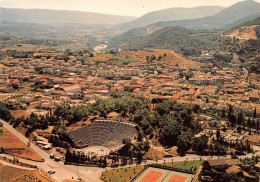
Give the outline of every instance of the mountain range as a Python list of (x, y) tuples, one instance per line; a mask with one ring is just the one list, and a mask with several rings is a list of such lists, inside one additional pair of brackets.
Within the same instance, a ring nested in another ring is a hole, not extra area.
[(109, 15), (97, 13), (75, 11), (59, 10), (35, 9), (14, 9), (0, 8), (0, 32), (3, 32), (7, 34), (24, 36), (29, 37), (33, 35), (36, 37), (40, 35), (43, 37), (52, 37), (50, 38), (61, 37), (66, 38), (68, 33), (75, 37), (88, 35), (91, 36), (103, 37), (103, 40), (107, 40), (114, 45), (118, 44), (119, 45), (134, 39), (139, 39), (154, 33), (166, 27), (178, 26), (190, 29), (226, 29), (256, 17), (260, 16), (260, 4), (252, 0), (248, 0), (238, 3), (226, 8), (216, 6), (188, 8), (171, 8), (149, 13), (139, 18), (123, 16)]
[(36, 9), (18, 9), (0, 8), (0, 21), (13, 22), (27, 23), (50, 24), (77, 24), (100, 25), (113, 25), (122, 23), (130, 21), (136, 18), (136, 17), (121, 16), (96, 13), (88, 12), (75, 11), (61, 10)]
[(131, 29), (121, 34), (114, 37), (111, 41), (113, 45), (118, 44), (124, 44), (130, 40), (141, 39), (151, 34), (155, 34), (158, 30), (162, 32), (165, 30), (160, 30), (165, 28), (174, 26), (178, 26), (190, 29), (225, 29), (230, 28), (236, 24), (238, 24), (249, 19), (255, 18), (260, 16), (260, 3), (250, 0), (240, 2), (223, 10), (219, 12), (215, 15), (202, 18), (198, 18), (186, 20), (164, 21), (157, 22), (153, 24), (138, 28)]
[(183, 20), (188, 19), (201, 18), (214, 15), (224, 9), (224, 7), (216, 6), (201, 6), (203, 7), (185, 8), (172, 8), (151, 12), (142, 16), (141, 17), (136, 19), (129, 22), (123, 23), (123, 24), (119, 26), (119, 28), (124, 29), (136, 28), (143, 27), (160, 21), (164, 21)]
[(252, 0), (246, 0), (233, 5), (229, 7), (224, 9), (213, 16), (208, 16), (208, 17), (185, 20), (167, 21), (161, 21), (148, 26), (153, 27), (161, 27), (176, 26), (180, 26), (192, 29), (198, 29), (219, 28), (224, 28), (230, 24), (250, 16), (255, 15), (256, 15), (256, 18), (260, 13), (260, 3), (256, 2)]

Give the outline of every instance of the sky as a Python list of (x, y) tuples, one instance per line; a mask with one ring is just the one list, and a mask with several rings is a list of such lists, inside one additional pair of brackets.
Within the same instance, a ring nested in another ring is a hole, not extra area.
[[(91, 12), (96, 12), (100, 13), (117, 15), (130, 16), (134, 16), (138, 17), (152, 11), (175, 7), (185, 7), (208, 6), (222, 6), (227, 7), (244, 0), (0, 0), (0, 7), (11, 8), (36, 9), (34, 8), (41, 9), (68, 10), (75, 10)], [(260, 2), (260, 0), (255, 1)]]

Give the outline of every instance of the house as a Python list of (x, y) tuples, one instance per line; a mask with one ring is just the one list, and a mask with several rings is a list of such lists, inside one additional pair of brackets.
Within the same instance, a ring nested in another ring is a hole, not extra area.
[(32, 99), (31, 97), (24, 96), (21, 98), (21, 102), (24, 103), (29, 103), (33, 100)]
[(241, 163), (239, 159), (228, 159), (230, 160), (226, 160), (229, 167), (230, 166), (235, 166), (233, 165), (237, 166), (240, 166), (241, 164)]
[(80, 92), (81, 92), (81, 88), (80, 85), (76, 84), (72, 84), (74, 85), (67, 85), (69, 86), (62, 85), (57, 88), (58, 90), (63, 91), (63, 95), (65, 95), (69, 93)]
[(10, 99), (10, 101), (9, 99), (7, 103), (9, 106), (13, 106), (19, 104), (18, 100), (14, 99)]
[[(239, 172), (240, 170), (239, 166), (241, 166), (241, 163), (239, 159), (228, 159), (230, 160), (222, 159), (212, 159), (214, 160), (209, 160), (207, 161), (210, 167), (215, 169), (222, 170), (226, 169), (226, 172)], [(235, 166), (237, 167), (234, 167)]]
[(259, 147), (260, 143), (260, 136), (258, 135), (249, 135), (244, 139), (246, 140), (250, 143), (255, 144), (253, 145), (258, 145)]
[(44, 91), (44, 95), (48, 95), (46, 96), (51, 95), (52, 95), (52, 91), (53, 93), (54, 89), (45, 89)]
[(142, 86), (143, 85), (139, 85), (135, 84), (133, 85), (127, 84), (125, 84), (124, 87), (125, 91), (127, 91), (131, 92), (137, 88), (140, 88), (141, 90)]
[(7, 87), (3, 86), (5, 87), (0, 87), (0, 92), (9, 93), (14, 92), (12, 91), (16, 91), (11, 87)]
[(241, 168), (237, 166), (233, 165), (229, 167), (225, 170), (226, 172), (227, 173), (237, 173), (241, 172)]
[(226, 159), (212, 159), (214, 160), (209, 160), (207, 161), (210, 167), (215, 169), (219, 169), (222, 170), (228, 167), (228, 163), (227, 163)]
[(250, 91), (249, 93), (249, 97), (250, 101), (255, 102), (259, 101), (259, 96), (260, 98), (259, 93), (258, 91)]
[(255, 166), (256, 171), (260, 172), (260, 162), (258, 162)]
[(216, 119), (211, 120), (209, 122), (209, 126), (212, 127), (216, 127), (222, 123), (218, 120)]
[(20, 81), (17, 79), (13, 80), (12, 80), (11, 84), (13, 85), (17, 84), (16, 85), (20, 86)]
[(44, 102), (40, 104), (40, 107), (44, 109), (47, 109), (52, 105), (48, 102)]
[(232, 88), (227, 88), (226, 91), (227, 94), (234, 94), (234, 89)]
[(114, 86), (116, 87), (111, 87), (110, 91), (112, 92), (116, 92), (123, 93), (124, 91), (124, 87), (122, 86)]
[(182, 94), (180, 93), (182, 92), (180, 92), (176, 93), (175, 95), (173, 95), (171, 99), (175, 101), (179, 100)]
[(50, 145), (46, 145), (42, 147), (44, 148), (42, 149), (48, 150), (52, 149), (52, 146)]
[(6, 82), (6, 80), (2, 79), (0, 79), (0, 85), (4, 85)]

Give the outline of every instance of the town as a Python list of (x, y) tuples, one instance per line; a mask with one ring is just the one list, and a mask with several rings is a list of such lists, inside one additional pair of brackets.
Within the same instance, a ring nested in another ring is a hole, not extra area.
[[(39, 43), (33, 39), (1, 33), (0, 39), (0, 181), (103, 181), (107, 182), (128, 181), (155, 181), (184, 182), (235, 181), (258, 182), (260, 175), (260, 80), (259, 27), (259, 17), (255, 17), (226, 31), (214, 30), (185, 30), (178, 27), (159, 27), (138, 41), (139, 36), (131, 38), (132, 34), (125, 36), (130, 39), (126, 43), (122, 37), (105, 38), (103, 31), (99, 44), (95, 44), (92, 48), (82, 46), (86, 40), (74, 39), (77, 43), (66, 49), (58, 49), (57, 45), (50, 45), (48, 41)], [(173, 39), (177, 42), (180, 38), (185, 43), (174, 44), (172, 49), (168, 48), (170, 37), (164, 44), (149, 42), (166, 35), (168, 30), (177, 33)], [(186, 36), (195, 38), (191, 49), (185, 46)], [(57, 42), (65, 47), (71, 45), (60, 37)], [(243, 3), (255, 3), (260, 7), (258, 2), (248, 0)], [(59, 36), (63, 37), (61, 31)]]

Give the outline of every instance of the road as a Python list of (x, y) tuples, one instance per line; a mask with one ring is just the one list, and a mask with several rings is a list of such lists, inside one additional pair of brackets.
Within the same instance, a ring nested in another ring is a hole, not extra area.
[[(41, 168), (46, 171), (53, 170), (57, 171), (56, 172), (55, 174), (52, 174), (52, 177), (59, 182), (64, 180), (65, 179), (72, 179), (72, 176), (74, 179), (78, 179), (78, 176), (82, 179), (88, 182), (95, 182), (100, 181), (99, 178), (104, 170), (103, 168), (93, 167), (84, 167), (82, 166), (64, 165), (63, 161), (57, 162), (52, 159), (50, 159), (49, 154), (42, 150), (32, 143), (31, 142), (30, 147), (31, 148), (42, 157), (43, 157), (45, 161), (43, 162), (37, 162), (19, 158), (18, 157), (19, 161), (39, 166)], [(17, 131), (11, 126), (9, 124), (2, 120), (0, 120), (3, 124), (4, 127), (6, 128), (16, 136), (23, 142), (27, 145), (28, 141), (28, 139)], [(5, 156), (12, 159), (13, 157), (9, 155), (1, 154), (1, 156)]]
[(9, 163), (10, 162), (0, 161), (0, 164), (3, 165), (9, 166), (15, 168), (29, 170), (34, 171), (38, 169), (32, 168), (30, 168), (17, 165)]
[[(42, 150), (32, 143), (31, 142), (30, 146), (34, 151), (44, 158), (45, 162), (37, 162), (19, 158), (18, 157), (19, 161), (38, 166), (44, 170), (47, 171), (51, 170), (55, 170), (57, 172), (51, 176), (58, 181), (62, 181), (65, 179), (72, 179), (72, 176), (74, 179), (78, 179), (78, 177), (88, 182), (95, 182), (100, 181), (99, 177), (100, 177), (102, 172), (106, 170), (104, 168), (92, 167), (77, 166), (69, 165), (63, 165), (65, 164), (61, 161), (56, 163), (53, 159), (50, 159), (49, 154)], [(219, 157), (220, 156), (199, 156), (195, 154), (186, 154), (188, 155), (182, 157), (178, 156), (169, 158), (165, 158), (162, 160), (158, 160), (157, 162), (153, 160), (148, 160), (139, 165), (149, 164), (153, 164), (158, 163), (184, 161), (201, 160), (218, 159)], [(22, 139), (20, 140), (26, 144), (27, 144), (28, 140), (27, 138), (14, 129), (14, 128), (4, 121), (0, 120), (7, 129), (19, 138)], [(248, 154), (244, 156), (240, 156), (239, 158), (248, 158), (252, 157), (253, 154)], [(0, 154), (0, 156), (4, 156), (12, 159), (13, 157), (9, 155), (5, 154)], [(222, 158), (232, 158), (230, 157), (232, 156), (228, 155), (225, 157), (220, 157)], [(253, 155), (260, 155), (260, 152), (257, 153)], [(106, 167), (107, 170), (111, 169), (110, 167)], [(134, 164), (130, 166), (134, 166), (136, 164)], [(124, 167), (128, 167), (130, 165), (128, 165)]]

